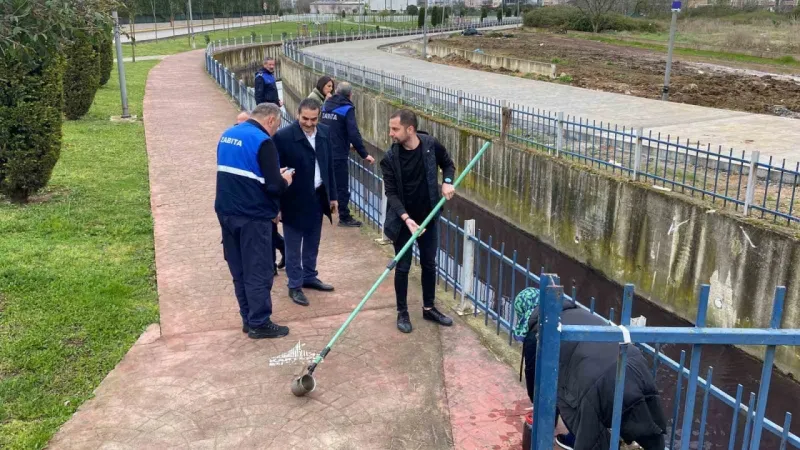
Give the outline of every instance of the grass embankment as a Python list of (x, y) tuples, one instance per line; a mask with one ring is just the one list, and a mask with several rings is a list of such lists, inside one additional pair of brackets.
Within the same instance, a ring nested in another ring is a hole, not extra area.
[[(204, 36), (208, 35), (210, 40), (215, 41), (219, 40), (248, 38), (255, 32), (256, 41), (260, 41), (262, 34), (266, 43), (269, 39), (280, 40), (282, 33), (290, 33), (297, 36), (299, 23), (293, 22), (275, 22), (270, 24), (262, 24), (245, 27), (203, 32), (196, 32), (195, 37), (197, 48), (202, 48), (206, 45)], [(135, 56), (169, 55), (192, 50), (188, 35), (181, 36), (161, 38), (157, 41), (146, 41), (136, 44)], [(397, 23), (367, 23), (360, 26), (365, 30), (374, 30), (378, 25), (381, 29), (388, 28), (403, 29), (416, 27), (416, 22), (399, 22)], [(347, 31), (359, 31), (359, 24), (347, 21), (327, 23), (328, 32), (333, 33)], [(130, 44), (124, 44), (123, 49), (123, 55), (131, 58), (133, 49)], [(317, 33), (317, 25), (309, 24), (308, 28), (311, 33)], [(171, 30), (160, 30), (158, 35), (170, 36)]]
[[(116, 71), (107, 85), (99, 90), (91, 110), (84, 119), (64, 123), (61, 155), (48, 188), (28, 205), (18, 207), (0, 199), (0, 449), (40, 449), (116, 365), (148, 325), (158, 321), (158, 315), (147, 159), (143, 123), (111, 123), (108, 117), (121, 113)], [(126, 65), (130, 112), (141, 118), (145, 80), (155, 61)]]

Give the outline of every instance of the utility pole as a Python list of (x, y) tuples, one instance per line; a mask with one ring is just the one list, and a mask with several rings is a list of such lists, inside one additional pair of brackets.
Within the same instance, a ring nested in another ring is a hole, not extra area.
[(190, 42), (193, 49), (196, 49), (196, 44), (194, 31), (192, 17), (192, 4), (191, 0), (187, 0), (188, 22), (188, 26), (190, 34)]
[(677, 16), (681, 8), (681, 0), (672, 1), (672, 13), (668, 51), (665, 78), (662, 94), (662, 101), (668, 101), (669, 93), (669, 86), (671, 71), (672, 59), (674, 43), (677, 25)]
[(114, 24), (114, 32), (115, 42), (120, 89), (122, 108), (122, 113), (121, 118), (126, 119), (131, 117), (128, 108), (126, 84), (124, 65), (121, 41), (120, 36), (120, 31), (118, 14), (115, 9), (112, 13), (112, 17)]
[(428, 43), (427, 34), (427, 20), (428, 6), (428, 2), (429, 1), (425, 0), (423, 8), (423, 50), (422, 52), (423, 60), (427, 60), (427, 41)]

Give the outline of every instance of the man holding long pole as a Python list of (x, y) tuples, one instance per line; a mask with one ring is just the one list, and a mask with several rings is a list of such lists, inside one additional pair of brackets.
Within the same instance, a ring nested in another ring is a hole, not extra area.
[[(390, 136), (394, 143), (380, 163), (388, 205), (384, 228), (385, 235), (393, 241), (397, 255), (444, 195), (448, 201), (456, 194), (453, 185), (455, 166), (446, 149), (433, 137), (418, 131), (418, 117), (410, 110), (400, 109), (392, 115), (390, 121)], [(453, 325), (452, 319), (435, 309), (436, 258), (438, 247), (438, 217), (432, 220), (417, 240), (422, 270), (423, 319), (447, 326)], [(395, 288), (398, 314), (397, 327), (402, 333), (410, 333), (412, 328), (407, 305), (408, 275), (410, 270), (412, 253), (409, 249), (398, 262), (395, 274)], [(438, 190), (438, 172), (440, 168), (443, 174), (442, 190)]]

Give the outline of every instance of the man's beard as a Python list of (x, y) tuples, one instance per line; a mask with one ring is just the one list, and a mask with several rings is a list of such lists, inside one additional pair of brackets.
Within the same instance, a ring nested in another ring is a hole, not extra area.
[(400, 145), (404, 145), (408, 140), (408, 136), (405, 137), (405, 138), (401, 140), (400, 138), (394, 137), (392, 138), (393, 142)]

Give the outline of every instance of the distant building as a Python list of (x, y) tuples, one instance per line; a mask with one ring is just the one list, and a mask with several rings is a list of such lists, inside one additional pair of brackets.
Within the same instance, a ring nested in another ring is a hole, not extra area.
[(357, 14), (363, 2), (355, 1), (346, 1), (324, 0), (319, 0), (311, 3), (310, 6), (310, 12), (313, 14), (341, 14), (342, 10), (348, 15)]

